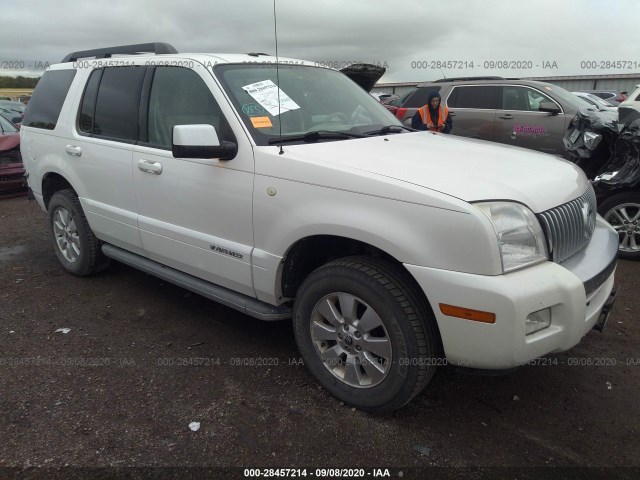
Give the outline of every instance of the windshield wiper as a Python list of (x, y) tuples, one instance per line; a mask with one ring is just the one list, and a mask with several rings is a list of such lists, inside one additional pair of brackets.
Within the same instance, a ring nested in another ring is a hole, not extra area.
[(363, 138), (367, 135), (346, 132), (325, 130), (320, 130), (316, 131), (312, 131), (302, 135), (285, 136), (281, 138), (280, 137), (271, 139), (267, 143), (271, 145), (290, 142), (302, 141), (306, 143), (313, 143), (323, 139), (332, 139), (355, 138)]
[(391, 133), (400, 133), (401, 130), (405, 130), (410, 132), (414, 132), (417, 130), (401, 125), (387, 125), (380, 129), (366, 132), (363, 133), (366, 135), (383, 135)]

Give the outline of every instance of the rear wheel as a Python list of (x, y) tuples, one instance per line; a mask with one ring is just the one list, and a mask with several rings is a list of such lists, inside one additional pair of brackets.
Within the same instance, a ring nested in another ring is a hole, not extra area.
[(391, 412), (406, 404), (424, 388), (434, 374), (438, 347), (438, 333), (433, 316), (420, 291), (397, 266), (384, 260), (368, 257), (351, 257), (330, 262), (316, 270), (301, 284), (294, 307), (294, 326), (297, 344), (308, 369), (329, 392), (344, 402), (364, 410), (377, 413)]
[(86, 276), (105, 269), (110, 261), (101, 253), (100, 242), (95, 236), (89, 226), (77, 196), (72, 190), (62, 190), (57, 192), (52, 196), (48, 206), (48, 217), (55, 253), (62, 266), (68, 271), (79, 276)]
[(609, 224), (610, 223), (619, 235), (619, 257), (629, 259), (640, 259), (640, 192), (625, 192), (611, 197), (605, 200), (599, 207), (599, 212)]

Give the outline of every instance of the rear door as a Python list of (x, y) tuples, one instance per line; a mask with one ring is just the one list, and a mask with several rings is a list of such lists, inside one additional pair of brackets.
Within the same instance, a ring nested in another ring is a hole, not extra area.
[[(541, 91), (528, 86), (510, 85), (501, 86), (499, 107), (496, 117), (496, 141), (503, 143), (559, 155), (563, 153), (563, 137), (565, 130), (566, 116), (560, 104)], [(560, 108), (561, 113), (555, 114), (539, 111), (539, 105), (545, 102), (551, 102)]]
[(495, 139), (494, 129), (496, 108), (497, 94), (499, 87), (491, 85), (460, 85), (454, 86), (447, 98), (443, 100), (447, 106), (453, 122), (452, 134), (491, 141)]
[(132, 152), (138, 133), (138, 115), (141, 89), (147, 68), (143, 66), (119, 66), (93, 70), (86, 84), (78, 113), (77, 123), (73, 137), (66, 147), (68, 161), (73, 165), (73, 170), (84, 184), (82, 190), (78, 192), (89, 224), (99, 238), (115, 245), (142, 254), (142, 247), (137, 222), (137, 208), (132, 175)]

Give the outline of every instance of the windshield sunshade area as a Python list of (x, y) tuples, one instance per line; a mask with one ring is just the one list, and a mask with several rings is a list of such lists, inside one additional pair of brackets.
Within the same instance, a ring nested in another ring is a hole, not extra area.
[(304, 143), (353, 139), (376, 132), (389, 125), (401, 127), (397, 129), (385, 129), (386, 134), (402, 132), (402, 124), (375, 99), (342, 73), (324, 68), (295, 65), (280, 65), (278, 73), (274, 64), (230, 64), (216, 66), (214, 70), (242, 119), (258, 145), (279, 144), (280, 134), (287, 143)]

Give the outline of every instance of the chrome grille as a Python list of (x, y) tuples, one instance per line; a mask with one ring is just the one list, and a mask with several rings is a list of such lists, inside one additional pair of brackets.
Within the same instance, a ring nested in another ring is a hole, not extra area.
[(551, 258), (555, 263), (560, 263), (579, 251), (589, 242), (595, 228), (596, 215), (597, 209), (595, 192), (590, 184), (588, 189), (579, 197), (567, 203), (541, 213), (537, 215), (545, 232)]

